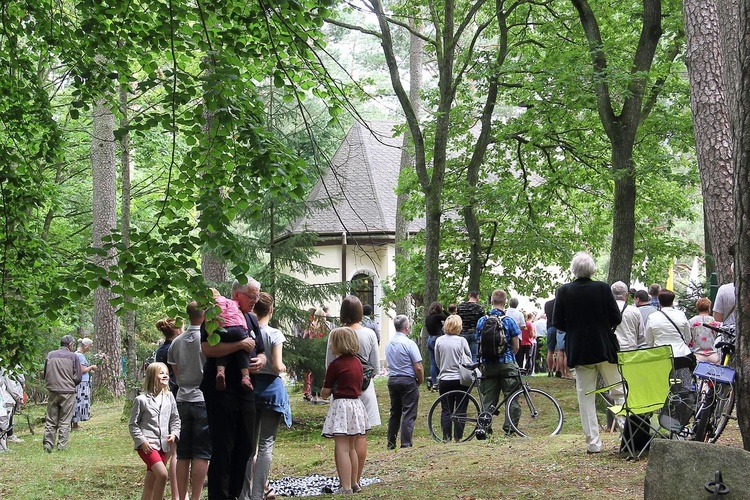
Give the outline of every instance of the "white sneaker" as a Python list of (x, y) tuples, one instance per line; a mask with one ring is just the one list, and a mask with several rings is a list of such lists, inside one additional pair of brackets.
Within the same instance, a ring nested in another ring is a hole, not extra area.
[(20, 438), (15, 435), (7, 437), (7, 441), (10, 442), (17, 443), (21, 443), (25, 442)]

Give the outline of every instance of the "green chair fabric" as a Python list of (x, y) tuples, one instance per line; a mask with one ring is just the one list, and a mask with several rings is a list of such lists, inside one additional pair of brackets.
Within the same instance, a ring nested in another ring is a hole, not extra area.
[[(592, 392), (602, 393), (622, 384), (625, 394), (625, 400), (622, 405), (614, 404), (607, 408), (617, 416), (625, 417), (625, 425), (621, 429), (622, 451), (626, 451), (630, 458), (640, 458), (655, 437), (670, 437), (661, 433), (657, 422), (655, 428), (651, 421), (652, 413), (663, 409), (670, 391), (670, 373), (673, 368), (673, 353), (670, 345), (651, 348), (618, 352), (618, 370), (622, 377), (622, 382)], [(636, 436), (642, 439), (644, 430), (651, 434), (645, 442), (636, 443)]]

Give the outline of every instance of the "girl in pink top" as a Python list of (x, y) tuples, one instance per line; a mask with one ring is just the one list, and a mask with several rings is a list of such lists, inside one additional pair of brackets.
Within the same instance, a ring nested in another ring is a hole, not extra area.
[[(216, 330), (220, 337), (222, 342), (235, 342), (240, 341), (250, 336), (247, 322), (236, 301), (224, 297), (215, 289), (211, 289), (215, 300), (221, 311), (217, 318), (221, 327)], [(216, 384), (216, 389), (222, 391), (226, 389), (226, 383), (225, 370), (231, 356), (238, 356), (239, 364), (242, 375), (241, 385), (244, 390), (253, 391), (253, 386), (250, 377), (249, 370), (250, 356), (246, 351), (240, 350), (230, 355), (217, 358), (216, 363), (217, 367)]]

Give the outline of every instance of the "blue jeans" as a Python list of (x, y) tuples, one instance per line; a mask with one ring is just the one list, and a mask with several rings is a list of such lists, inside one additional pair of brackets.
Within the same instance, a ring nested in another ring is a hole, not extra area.
[(430, 357), (430, 381), (433, 386), (436, 382), (439, 371), (435, 359), (435, 346), (436, 340), (438, 336), (434, 335), (428, 335), (427, 346)]
[(476, 333), (461, 333), (461, 336), (466, 339), (469, 345), (470, 350), (472, 357), (472, 362), (475, 363), (478, 361), (478, 343), (476, 337)]

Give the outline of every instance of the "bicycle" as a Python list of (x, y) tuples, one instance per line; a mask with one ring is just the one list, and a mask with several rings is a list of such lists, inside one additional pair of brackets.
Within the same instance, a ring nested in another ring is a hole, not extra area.
[[(471, 394), (475, 386), (480, 393), (482, 376), (478, 368), (480, 363), (461, 365), (472, 372), (472, 382), (467, 390), (455, 390), (444, 393), (435, 400), (428, 413), (428, 427), (433, 438), (439, 442), (447, 442), (443, 435), (443, 423), (455, 429), (458, 435), (454, 438), (456, 442), (467, 442), (476, 436), (478, 440), (486, 439), (487, 434), (491, 434), (493, 416), (499, 415), (499, 408), (506, 404), (505, 415), (513, 432), (523, 437), (549, 436), (559, 434), (562, 428), (564, 418), (561, 406), (554, 397), (542, 390), (529, 387), (520, 370), (517, 376), (519, 388), (500, 402), (487, 408)], [(521, 415), (516, 419), (511, 418), (511, 409), (516, 402), (521, 407)], [(443, 416), (443, 407), (449, 410), (447, 415)]]
[(693, 440), (711, 443), (716, 443), (726, 426), (732, 415), (735, 403), (734, 379), (735, 371), (730, 365), (732, 364), (736, 334), (734, 326), (714, 326), (708, 323), (703, 325), (719, 334), (719, 341), (714, 345), (721, 353), (721, 364), (717, 365), (703, 362), (698, 364), (694, 373), (696, 380), (697, 401), (693, 431)]

